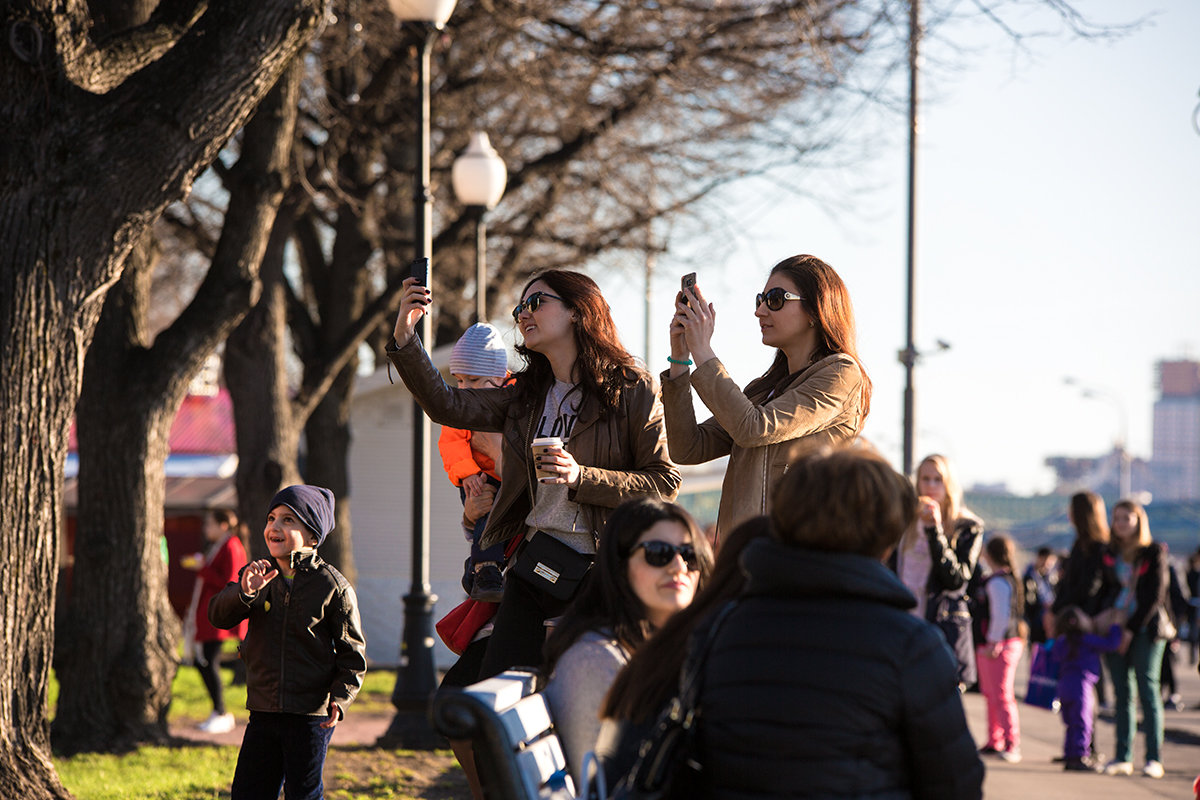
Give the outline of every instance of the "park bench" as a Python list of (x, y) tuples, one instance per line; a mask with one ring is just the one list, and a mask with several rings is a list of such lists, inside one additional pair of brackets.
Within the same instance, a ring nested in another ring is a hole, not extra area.
[(432, 718), (435, 729), (450, 740), (471, 740), (478, 774), (487, 800), (575, 800), (575, 788), (567, 770), (562, 747), (554, 728), (549, 709), (542, 694), (535, 692), (536, 674), (527, 671), (511, 670), (459, 690), (445, 690), (437, 693), (432, 706)]

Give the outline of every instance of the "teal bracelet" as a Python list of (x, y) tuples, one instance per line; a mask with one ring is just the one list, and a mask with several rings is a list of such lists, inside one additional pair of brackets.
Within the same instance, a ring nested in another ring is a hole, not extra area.
[(667, 359), (670, 363), (679, 365), (688, 366), (692, 366), (694, 362), (690, 359), (682, 360), (676, 359), (669, 355), (668, 355)]

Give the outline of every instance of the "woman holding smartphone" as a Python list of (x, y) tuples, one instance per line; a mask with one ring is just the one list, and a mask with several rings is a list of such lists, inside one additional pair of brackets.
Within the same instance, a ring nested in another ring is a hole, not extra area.
[[(670, 329), (670, 368), (662, 374), (664, 410), (671, 457), (680, 464), (698, 464), (728, 455), (729, 462), (723, 484), (717, 527), (718, 537), (748, 518), (768, 512), (771, 489), (786, 470), (796, 444), (833, 445), (856, 438), (870, 409), (871, 382), (857, 355), (855, 322), (849, 292), (832, 267), (812, 255), (797, 255), (776, 263), (754, 305), (763, 343), (776, 351), (770, 369), (740, 390), (710, 345), (715, 327), (715, 310), (697, 286), (686, 286), (679, 294)], [(700, 424), (695, 417), (692, 395), (694, 389), (713, 416)]]
[[(407, 278), (392, 342), (386, 351), (404, 382), (431, 420), (458, 428), (503, 433), (501, 482), (479, 545), (486, 547), (520, 536), (526, 539), (510, 570), (481, 669), (481, 680), (514, 666), (536, 666), (541, 663), (546, 620), (561, 615), (571, 599), (563, 590), (570, 577), (565, 569), (551, 582), (542, 580), (548, 573), (534, 557), (552, 547), (572, 568), (589, 566), (610, 512), (627, 499), (645, 496), (672, 500), (680, 484), (679, 470), (669, 461), (661, 407), (652, 377), (638, 367), (621, 345), (608, 306), (594, 280), (578, 272), (547, 269), (528, 282), (512, 315), (524, 341), (515, 349), (527, 364), (507, 387), (483, 390), (452, 388), (441, 378), (414, 332), (431, 299), (430, 290), (412, 278)], [(545, 437), (558, 437), (564, 444), (534, 457), (533, 441)]]

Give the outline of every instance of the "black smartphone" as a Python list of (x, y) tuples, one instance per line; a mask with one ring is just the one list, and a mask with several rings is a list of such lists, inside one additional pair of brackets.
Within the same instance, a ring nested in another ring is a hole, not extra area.
[(696, 274), (694, 271), (683, 276), (681, 280), (681, 290), (684, 295), (684, 303), (691, 305), (686, 292), (686, 290), (690, 288), (694, 288), (696, 284)]
[(413, 261), (411, 265), (411, 276), (416, 279), (418, 284), (424, 286), (428, 286), (428, 280), (429, 258), (418, 258)]

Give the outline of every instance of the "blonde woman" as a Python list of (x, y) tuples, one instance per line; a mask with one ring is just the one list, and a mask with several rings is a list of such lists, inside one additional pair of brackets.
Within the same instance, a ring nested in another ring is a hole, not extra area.
[(1133, 773), (1132, 744), (1136, 728), (1133, 693), (1134, 684), (1142, 707), (1145, 736), (1145, 764), (1142, 772), (1147, 778), (1162, 778), (1164, 774), (1161, 752), (1164, 731), (1160, 673), (1166, 642), (1174, 636), (1174, 629), (1167, 613), (1166, 600), (1168, 587), (1167, 558), (1164, 545), (1153, 542), (1145, 509), (1133, 500), (1122, 500), (1114, 506), (1111, 528), (1112, 548), (1110, 559), (1121, 587), (1114, 607), (1128, 615), (1122, 643), (1118, 651), (1104, 655), (1113, 681), (1116, 706), (1116, 742), (1114, 759), (1105, 766), (1108, 775), (1129, 775)]
[(918, 520), (905, 533), (892, 558), (893, 569), (917, 599), (913, 614), (934, 623), (941, 629), (957, 659), (959, 686), (964, 689), (976, 682), (976, 666), (967, 588), (978, 563), (983, 540), (983, 522), (963, 505), (961, 486), (945, 456), (934, 454), (925, 458), (918, 467), (916, 479), (919, 507)]

